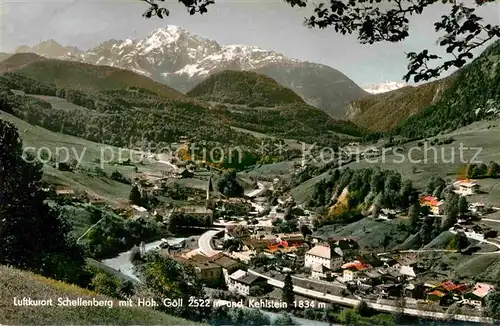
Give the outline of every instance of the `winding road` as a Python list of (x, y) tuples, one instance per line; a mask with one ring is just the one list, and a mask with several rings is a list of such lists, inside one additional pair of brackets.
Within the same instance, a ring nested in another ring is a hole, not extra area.
[[(378, 311), (396, 313), (401, 312), (407, 315), (428, 318), (444, 320), (448, 320), (451, 318), (455, 320), (461, 321), (483, 323), (491, 324), (493, 322), (491, 318), (465, 315), (452, 315), (444, 313), (407, 308), (403, 308), (371, 302), (367, 302), (368, 306)], [(329, 301), (335, 303), (351, 306), (357, 306), (361, 301), (357, 299), (347, 298), (330, 294), (328, 294), (300, 287), (294, 285), (293, 289), (296, 294), (304, 295), (310, 297), (323, 301)], [(268, 284), (272, 285), (279, 288), (283, 288), (284, 282), (249, 269), (248, 272), (255, 275), (260, 276), (268, 280)]]
[(213, 256), (221, 252), (222, 251), (214, 250), (211, 245), (212, 238), (218, 234), (219, 233), (224, 231), (224, 229), (217, 229), (215, 230), (210, 230), (202, 234), (199, 238), (198, 243), (199, 251), (205, 255), (209, 257)]

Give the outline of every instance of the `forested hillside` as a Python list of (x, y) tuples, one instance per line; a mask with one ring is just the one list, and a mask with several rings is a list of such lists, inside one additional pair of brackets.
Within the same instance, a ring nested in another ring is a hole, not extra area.
[[(140, 143), (144, 140), (160, 146), (162, 142), (168, 143), (177, 141), (180, 136), (188, 136), (194, 141), (211, 141), (229, 144), (252, 144), (256, 141), (252, 136), (232, 131), (229, 125), (224, 125), (220, 120), (214, 119), (206, 108), (188, 101), (170, 100), (163, 100), (156, 95), (145, 90), (136, 89), (89, 92), (63, 88), (58, 88), (54, 85), (36, 81), (18, 74), (8, 73), (0, 77), (0, 85), (5, 86), (2, 94), (3, 110), (8, 111), (32, 124), (39, 125), (47, 129), (77, 136), (93, 141), (118, 146), (126, 147)], [(29, 94), (56, 96), (82, 107), (77, 109), (69, 106), (56, 108), (46, 101), (35, 97), (15, 95), (7, 89), (14, 89), (21, 90)]]
[(0, 72), (16, 72), (36, 80), (54, 84), (58, 87), (65, 88), (70, 88), (95, 91), (125, 89), (130, 86), (146, 89), (159, 95), (166, 98), (184, 98), (183, 94), (171, 88), (166, 85), (152, 80), (147, 77), (128, 70), (125, 70), (107, 66), (96, 66), (84, 63), (52, 59), (47, 59), (31, 53), (20, 53), (12, 56), (0, 63)]
[(277, 83), (272, 78), (252, 72), (227, 70), (215, 74), (200, 83), (187, 93), (188, 96), (202, 100), (238, 104), (244, 104), (253, 107), (259, 106), (268, 107), (272, 107), (281, 104), (285, 104), (297, 102), (304, 103), (301, 97), (288, 88), (282, 86)]
[[(257, 153), (261, 140), (246, 132), (234, 131), (232, 126), (265, 133), (271, 137), (288, 138), (311, 143), (316, 143), (336, 147), (347, 141), (345, 133), (354, 136), (360, 136), (363, 132), (352, 123), (333, 120), (320, 110), (302, 103), (293, 104), (262, 110), (245, 107), (240, 111), (221, 105), (211, 106), (203, 102), (191, 99), (167, 99), (149, 90), (129, 86), (125, 89), (92, 91), (87, 89), (73, 89), (35, 80), (18, 73), (6, 73), (0, 76), (0, 99), (2, 110), (13, 114), (21, 119), (49, 130), (79, 137), (92, 141), (122, 147), (135, 147), (145, 144), (163, 148), (168, 147), (170, 143), (178, 141), (181, 136), (186, 136), (194, 143), (204, 143), (207, 149), (222, 145), (224, 149), (233, 146), (240, 146), (247, 154), (244, 165), (256, 164), (262, 154)], [(283, 154), (280, 159), (289, 158), (288, 154)]]
[(394, 128), (393, 133), (414, 139), (436, 135), (440, 132), (453, 130), (479, 120), (486, 119), (496, 115), (500, 112), (500, 66), (500, 40), (490, 46), (474, 61), (463, 69), (452, 84), (444, 93), (441, 100), (407, 119)]
[[(29, 122), (57, 132), (66, 133), (93, 141), (119, 146), (134, 146), (144, 141), (160, 146), (176, 141), (182, 136), (186, 136), (193, 142), (208, 142), (208, 146), (220, 144), (245, 146), (248, 150), (255, 150), (261, 141), (249, 134), (235, 131), (230, 127), (237, 127), (264, 133), (270, 137), (280, 137), (335, 147), (341, 144), (346, 134), (350, 136), (361, 136), (363, 131), (350, 122), (336, 121), (320, 110), (305, 104), (298, 95), (268, 77), (248, 72), (224, 72), (208, 79), (189, 95), (197, 98), (190, 99), (166, 86), (130, 71), (69, 61), (46, 59), (35, 54), (24, 53), (14, 55), (0, 64), (4, 72), (0, 77), (0, 85), (3, 89), (4, 109)], [(14, 95), (10, 90), (18, 90), (30, 94), (57, 97), (77, 105), (50, 105), (55, 100), (47, 97)], [(200, 99), (238, 103), (238, 111), (224, 105), (209, 105)], [(279, 106), (267, 110), (252, 106)]]
[(346, 119), (375, 132), (384, 132), (389, 130), (412, 115), (418, 113), (426, 107), (439, 101), (444, 92), (452, 83), (455, 79), (456, 75), (452, 76), (415, 87), (408, 86), (392, 91), (375, 95), (368, 96), (356, 101), (350, 102), (346, 115)]

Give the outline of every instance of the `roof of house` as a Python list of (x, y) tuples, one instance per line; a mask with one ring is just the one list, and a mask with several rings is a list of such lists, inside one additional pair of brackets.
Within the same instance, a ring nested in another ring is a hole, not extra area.
[(381, 273), (375, 270), (367, 270), (363, 272), (366, 276), (372, 279), (375, 279), (381, 277), (382, 275)]
[(193, 265), (191, 266), (197, 267), (201, 269), (215, 269), (220, 268), (222, 267), (218, 265), (210, 262), (206, 262), (202, 263), (200, 262), (194, 261), (190, 259), (188, 262), (188, 264)]
[(471, 187), (475, 187), (479, 186), (479, 184), (473, 180), (459, 180), (454, 183), (454, 185), (456, 185), (461, 186), (469, 188)]
[(306, 254), (307, 255), (311, 255), (326, 259), (336, 258), (337, 257), (341, 257), (338, 253), (331, 249), (330, 247), (322, 245), (316, 245), (316, 246), (309, 250)]
[(426, 294), (428, 295), (432, 295), (440, 297), (442, 297), (446, 295), (440, 291), (436, 290), (433, 291)]
[(239, 270), (235, 272), (230, 275), (230, 278), (234, 280), (237, 280), (245, 276), (246, 276), (247, 273), (243, 270), (239, 269), (241, 270)]
[(244, 284), (248, 285), (252, 285), (254, 283), (259, 280), (263, 280), (265, 279), (260, 276), (252, 274), (249, 274), (245, 276), (236, 280), (237, 281)]
[(342, 264), (342, 269), (355, 269), (359, 271), (363, 271), (369, 269), (370, 267), (370, 265), (366, 264), (364, 264), (356, 260), (357, 261), (350, 262), (343, 265)]
[(70, 189), (71, 188), (62, 187), (58, 187), (58, 189), (57, 187), (55, 191), (56, 193), (57, 194), (74, 194), (74, 190)]
[(420, 198), (420, 203), (423, 205), (438, 206), (442, 204), (443, 202), (438, 200), (436, 197), (432, 196), (424, 196)]
[(412, 277), (416, 277), (416, 275), (412, 267), (408, 266), (401, 266), (400, 273), (400, 274)]
[(215, 259), (212, 259), (212, 262), (224, 268), (229, 268), (237, 266), (240, 264), (237, 260), (232, 259), (224, 255), (221, 256)]
[(484, 298), (487, 294), (495, 289), (495, 286), (489, 284), (483, 283), (476, 283), (473, 289), (473, 291), (472, 293), (476, 296), (482, 298)]
[(140, 212), (147, 212), (147, 209), (146, 208), (135, 205), (130, 206), (135, 210), (139, 211)]
[(466, 285), (462, 284), (456, 284), (452, 281), (448, 280), (440, 284), (440, 287), (449, 292), (452, 291), (464, 292), (466, 289), (467, 288)]
[(211, 212), (213, 211), (209, 209), (204, 206), (198, 205), (200, 206), (196, 206), (192, 205), (194, 206), (183, 206), (178, 208), (177, 211), (187, 213), (207, 214), (213, 213)]

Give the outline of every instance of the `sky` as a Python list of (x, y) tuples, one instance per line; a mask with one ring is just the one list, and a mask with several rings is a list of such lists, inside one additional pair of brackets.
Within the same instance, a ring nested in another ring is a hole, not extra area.
[[(424, 47), (437, 53), (441, 53), (435, 43), (439, 35), (434, 30), (433, 25), (448, 8), (440, 3), (427, 9), (423, 15), (412, 17), (410, 35), (404, 42), (369, 45), (358, 44), (356, 35), (339, 35), (332, 29), (309, 29), (303, 25), (303, 18), (312, 12), (312, 6), (308, 9), (292, 8), (281, 0), (216, 0), (216, 4), (209, 7), (209, 14), (190, 16), (176, 0), (168, 0), (164, 3), (171, 10), (171, 15), (163, 20), (157, 18), (147, 19), (141, 17), (148, 5), (138, 0), (51, 0), (0, 0), (0, 52), (13, 52), (19, 45), (33, 45), (48, 39), (53, 39), (62, 44), (76, 46), (84, 50), (110, 39), (141, 38), (147, 36), (152, 30), (170, 25), (175, 25), (185, 28), (189, 31), (222, 44), (241, 44), (254, 45), (279, 52), (289, 57), (328, 65), (341, 71), (360, 85), (364, 85), (386, 81), (400, 81), (406, 72), (407, 61), (405, 53), (421, 51)], [(500, 3), (498, 1), (478, 9), (478, 13), (483, 16), (486, 22), (493, 24), (500, 24)], [(465, 0), (466, 5), (473, 0)]]

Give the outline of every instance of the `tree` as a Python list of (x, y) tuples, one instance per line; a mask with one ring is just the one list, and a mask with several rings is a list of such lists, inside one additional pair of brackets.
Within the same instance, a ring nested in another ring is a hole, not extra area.
[(295, 297), (293, 289), (293, 284), (291, 274), (287, 273), (284, 280), (284, 285), (282, 291), (282, 300), (287, 303), (287, 307), (289, 311), (290, 310), (294, 308), (294, 303)]
[(305, 240), (308, 237), (306, 236), (312, 235), (312, 231), (310, 229), (307, 225), (302, 225), (300, 228), (300, 230)]
[(233, 197), (238, 197), (242, 196), (244, 192), (243, 187), (239, 184), (237, 180), (236, 171), (232, 170), (234, 171), (224, 173), (218, 182), (217, 187), (218, 187), (218, 191), (226, 196)]
[[(229, 312), (229, 316), (231, 320), (231, 324), (240, 325), (256, 326), (265, 325), (270, 325), (271, 323), (270, 318), (260, 311), (256, 309), (231, 309)], [(221, 323), (216, 323), (219, 324)]]
[(468, 165), (467, 164), (466, 174), (467, 178), (475, 178), (477, 176), (477, 172), (476, 171), (477, 167), (476, 164), (472, 164), (472, 163)]
[(129, 197), (130, 202), (135, 205), (140, 206), (142, 205), (142, 199), (141, 194), (139, 190), (137, 185), (133, 185), (131, 189), (131, 191)]
[[(145, 286), (151, 293), (156, 302), (161, 302), (165, 297), (172, 300), (181, 299), (187, 303), (190, 297), (194, 297), (202, 300), (205, 296), (202, 285), (196, 275), (194, 268), (189, 265), (185, 265), (170, 258), (162, 256), (156, 252), (146, 254), (146, 263), (142, 268), (141, 273)], [(202, 308), (193, 309), (187, 305), (179, 307), (166, 307), (161, 304), (160, 309), (168, 313), (191, 319), (200, 320), (208, 313)]]
[(459, 212), (459, 206), (458, 204), (459, 200), (457, 195), (455, 194), (449, 194), (445, 201), (444, 210), (444, 216), (442, 225), (442, 229), (448, 229), (452, 227), (457, 221), (457, 219)]
[(462, 232), (457, 232), (453, 240), (455, 248), (455, 249), (460, 250), (466, 249), (469, 245), (470, 243), (468, 239), (464, 233)]
[(494, 178), (498, 177), (500, 174), (500, 165), (493, 161), (491, 161), (488, 165), (488, 176)]
[[(336, 32), (344, 35), (357, 33), (359, 42), (363, 44), (372, 44), (382, 42), (389, 42), (394, 43), (404, 41), (410, 34), (410, 21), (408, 17), (414, 15), (423, 15), (429, 8), (439, 5), (441, 1), (431, 0), (386, 0), (383, 5), (378, 1), (349, 1), (331, 0), (330, 4), (323, 2), (316, 4), (312, 15), (304, 19), (304, 24), (310, 28), (322, 28), (332, 27)], [(434, 23), (435, 30), (444, 34), (438, 41), (439, 46), (446, 47), (449, 58), (445, 59), (424, 49), (419, 53), (413, 52), (407, 53), (408, 65), (408, 72), (403, 78), (407, 81), (413, 78), (414, 82), (426, 81), (438, 77), (444, 72), (453, 67), (460, 68), (473, 59), (473, 51), (493, 39), (500, 37), (500, 26), (487, 24), (475, 12), (474, 6), (466, 6), (462, 3), (443, 1), (451, 3), (450, 11), (439, 20)], [(207, 13), (209, 5), (214, 4), (216, 0), (179, 0), (186, 7), (190, 15)], [(157, 3), (165, 0), (142, 0), (150, 6), (142, 16), (149, 18), (156, 16), (162, 19), (170, 14), (169, 10)], [(308, 8), (308, 0), (283, 0), (290, 5)], [(495, 0), (475, 0), (475, 6), (478, 7), (495, 2)], [(440, 62), (434, 67), (430, 67), (433, 62)]]
[(419, 235), (421, 242), (422, 245), (425, 245), (430, 242), (432, 229), (433, 219), (429, 216), (425, 216), (422, 224), (420, 230)]
[(359, 303), (355, 308), (355, 312), (359, 314), (360, 316), (364, 317), (368, 317), (372, 312), (371, 308), (370, 308), (366, 302), (362, 300)]
[(109, 275), (102, 271), (98, 271), (94, 276), (91, 281), (91, 285), (96, 292), (107, 296), (118, 298), (120, 297), (120, 280), (116, 277)]
[(478, 164), (476, 168), (476, 177), (484, 177), (488, 176), (488, 168), (486, 164), (482, 163), (480, 164)]
[(272, 321), (271, 326), (294, 326), (299, 325), (289, 314), (285, 314), (282, 316), (280, 316), (276, 318)]
[(142, 255), (141, 257), (140, 249), (136, 246), (134, 246), (131, 250), (129, 259), (131, 263), (135, 265), (138, 262), (142, 261)]
[(500, 292), (496, 291), (495, 292), (489, 293), (485, 298), (485, 303), (488, 310), (489, 316), (494, 319), (492, 320), (499, 321), (500, 319)]
[(408, 217), (410, 222), (410, 226), (413, 233), (414, 232), (417, 230), (420, 218), (420, 204), (416, 203), (415, 202), (410, 208), (408, 212)]
[(79, 284), (82, 280), (84, 263), (83, 251), (69, 234), (73, 228), (58, 209), (52, 209), (45, 203), (46, 195), (41, 189), (42, 167), (40, 163), (30, 163), (34, 158), (29, 156), (23, 158), (22, 142), (14, 125), (0, 119), (0, 185), (0, 263), (34, 271), (46, 276), (60, 280)]
[(415, 190), (411, 181), (412, 180), (405, 180), (402, 185), (401, 188), (400, 193), (401, 201), (400, 199), (400, 204), (402, 208), (406, 208), (413, 203), (411, 202), (414, 199), (412, 198), (416, 198), (415, 194)]
[(429, 181), (426, 187), (425, 193), (432, 195), (435, 195), (436, 189), (440, 189), (439, 193), (437, 195), (446, 187), (446, 183), (442, 178), (433, 176)]
[(391, 242), (392, 237), (387, 234), (384, 234), (382, 241), (382, 245), (384, 250), (385, 251), (387, 247), (388, 247)]
[(359, 324), (359, 322), (360, 316), (353, 310), (355, 309), (344, 309), (340, 315), (339, 320), (342, 324), (350, 326), (354, 326)]
[(462, 216), (466, 215), (469, 210), (468, 203), (466, 197), (462, 196), (460, 196), (458, 200), (458, 212), (460, 216)]

